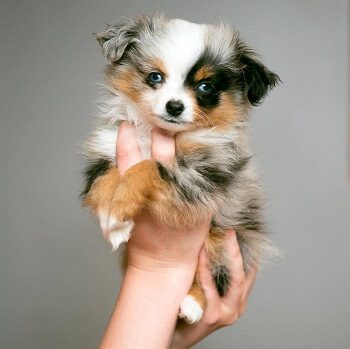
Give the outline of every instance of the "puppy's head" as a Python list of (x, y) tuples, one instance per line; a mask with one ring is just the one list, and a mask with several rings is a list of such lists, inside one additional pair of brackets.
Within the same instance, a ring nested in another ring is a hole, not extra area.
[(245, 117), (247, 109), (252, 105), (258, 105), (270, 90), (279, 80), (278, 76), (266, 68), (256, 57), (253, 51), (239, 39), (238, 34), (228, 27), (224, 26), (200, 25), (177, 19), (167, 20), (159, 16), (144, 16), (124, 21), (108, 27), (104, 32), (97, 34), (97, 40), (101, 46), (107, 62), (107, 79), (112, 89), (125, 97), (139, 109), (141, 115), (148, 123), (174, 132), (209, 127), (226, 128)]

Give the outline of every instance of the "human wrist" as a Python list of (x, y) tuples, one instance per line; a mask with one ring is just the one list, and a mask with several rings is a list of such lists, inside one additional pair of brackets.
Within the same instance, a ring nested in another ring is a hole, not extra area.
[(186, 338), (185, 338), (177, 331), (175, 331), (171, 344), (169, 348), (170, 349), (190, 349), (191, 347), (192, 346), (186, 343)]
[(198, 257), (194, 255), (193, 257), (182, 260), (171, 258), (167, 258), (163, 256), (153, 256), (148, 254), (141, 251), (136, 251), (128, 251), (128, 258), (127, 269), (131, 270), (135, 269), (146, 272), (162, 274), (168, 274), (181, 275), (184, 277), (193, 278), (198, 262)]
[[(110, 342), (117, 343), (116, 347), (125, 348), (143, 347), (144, 342), (148, 343), (151, 348), (163, 348), (168, 347), (173, 334), (181, 303), (190, 288), (193, 281), (194, 272), (191, 268), (187, 268), (171, 263), (167, 264), (162, 261), (157, 263), (153, 260), (145, 267), (144, 259), (140, 268), (135, 265), (128, 263), (118, 297), (115, 309), (104, 339), (102, 348), (111, 348)], [(129, 336), (125, 335), (133, 326), (140, 329), (140, 337), (136, 337), (131, 340)], [(147, 319), (147, 325), (144, 324), (144, 316), (140, 318), (139, 314), (145, 315)], [(157, 328), (156, 333), (151, 330), (145, 330), (146, 328), (151, 329)]]

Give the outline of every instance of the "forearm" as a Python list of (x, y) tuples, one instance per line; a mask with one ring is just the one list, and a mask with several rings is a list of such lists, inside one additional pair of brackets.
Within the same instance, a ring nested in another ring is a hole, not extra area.
[(195, 269), (195, 265), (186, 268), (182, 267), (170, 267), (163, 270), (142, 270), (132, 266), (128, 266), (117, 302), (102, 342), (101, 349), (106, 348), (121, 348), (126, 349), (130, 348), (137, 349), (135, 348), (163, 349), (168, 347), (171, 341), (178, 314), (180, 304), (190, 288), (194, 275)]

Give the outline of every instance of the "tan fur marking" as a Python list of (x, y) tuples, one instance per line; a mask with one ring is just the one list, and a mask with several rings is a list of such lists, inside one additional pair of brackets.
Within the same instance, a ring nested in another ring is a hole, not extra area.
[(195, 143), (185, 138), (182, 134), (178, 134), (175, 139), (176, 141), (176, 154), (181, 155), (194, 153), (205, 150), (209, 147), (207, 145), (200, 143)]
[(239, 121), (244, 113), (237, 107), (235, 105), (233, 97), (227, 92), (222, 92), (220, 97), (220, 101), (218, 105), (214, 108), (209, 110), (198, 106), (194, 91), (190, 90), (188, 92), (193, 101), (194, 111), (193, 109), (194, 120), (193, 127), (196, 128), (200, 127), (203, 128), (210, 128), (214, 127), (219, 130), (227, 130), (234, 122)]
[(111, 212), (120, 222), (134, 218), (140, 211), (142, 209), (149, 206), (149, 202), (155, 200), (157, 195), (167, 190), (167, 184), (161, 178), (155, 161), (149, 160), (145, 160), (130, 168), (123, 176), (121, 182), (117, 188), (114, 195)]
[(195, 81), (199, 81), (204, 80), (212, 76), (213, 74), (212, 70), (207, 66), (202, 66), (195, 74), (194, 79)]
[(109, 211), (113, 196), (118, 185), (120, 181), (120, 176), (117, 168), (115, 167), (107, 171), (107, 173), (97, 179), (91, 188), (85, 199), (83, 203), (85, 206), (89, 206), (96, 214), (100, 210)]
[(224, 249), (225, 241), (225, 235), (223, 231), (215, 228), (211, 227), (207, 238), (205, 241), (205, 247), (208, 253), (210, 260), (214, 261), (218, 261), (222, 256), (222, 250)]
[(189, 289), (188, 295), (191, 295), (198, 303), (202, 308), (204, 310), (206, 306), (206, 299), (202, 288), (200, 285), (198, 274), (197, 272), (193, 283), (190, 290)]
[(165, 77), (167, 77), (167, 72), (165, 67), (163, 63), (160, 59), (156, 59), (151, 62), (152, 69), (154, 69), (151, 71), (156, 71), (160, 73)]
[(190, 129), (207, 128), (215, 126), (213, 124), (206, 113), (206, 111), (202, 110), (198, 105), (198, 104), (195, 93), (193, 89), (187, 88), (187, 92), (189, 96), (192, 100), (193, 110), (193, 122)]
[(119, 91), (136, 103), (140, 101), (140, 96), (143, 84), (142, 83), (142, 78), (138, 72), (134, 69), (130, 68), (120, 70), (116, 72), (111, 68), (106, 71), (107, 79), (108, 83), (115, 89)]
[(233, 98), (226, 92), (222, 92), (219, 105), (211, 111), (207, 113), (210, 120), (217, 128), (222, 129), (226, 129), (232, 125), (238, 118), (238, 114), (234, 104)]
[(173, 227), (192, 228), (207, 219), (212, 215), (210, 208), (201, 207), (184, 203), (183, 200), (177, 191), (172, 187), (170, 187), (168, 192), (161, 195), (155, 201), (150, 204), (149, 209), (150, 213), (161, 223)]

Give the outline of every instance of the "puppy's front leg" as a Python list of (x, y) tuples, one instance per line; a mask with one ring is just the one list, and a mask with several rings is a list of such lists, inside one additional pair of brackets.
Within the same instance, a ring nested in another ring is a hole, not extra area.
[(125, 241), (125, 229), (129, 230), (129, 236), (134, 223), (133, 219), (143, 208), (147, 207), (149, 202), (155, 200), (160, 193), (165, 191), (167, 186), (166, 182), (161, 179), (156, 162), (151, 160), (144, 160), (127, 170), (116, 189), (111, 203), (107, 226), (111, 227), (110, 240), (114, 249), (117, 249), (120, 243)]
[(111, 166), (106, 170), (105, 173), (96, 178), (88, 189), (88, 190), (84, 195), (83, 205), (89, 207), (93, 213), (97, 215), (99, 219), (101, 229), (105, 238), (111, 242), (114, 251), (116, 250), (121, 243), (128, 241), (133, 226), (133, 222), (124, 222), (124, 224), (115, 225), (115, 220), (110, 215), (111, 209), (113, 206), (113, 199), (118, 186), (121, 182), (121, 178), (117, 167)]

